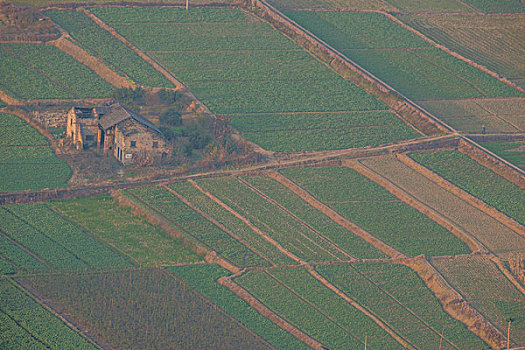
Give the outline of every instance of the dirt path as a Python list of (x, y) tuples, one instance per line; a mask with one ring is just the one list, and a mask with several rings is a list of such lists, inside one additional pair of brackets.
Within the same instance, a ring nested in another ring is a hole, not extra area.
[(2, 101), (10, 105), (21, 105), (22, 103), (21, 101), (16, 99), (12, 97), (2, 90), (0, 88), (0, 101)]
[(523, 285), (517, 280), (513, 274), (511, 274), (500, 259), (496, 257), (490, 257), (491, 261), (493, 261), (500, 271), (502, 272), (509, 282), (525, 296), (525, 289)]
[(57, 40), (51, 42), (51, 44), (70, 56), (93, 71), (99, 76), (112, 85), (118, 88), (132, 88), (134, 85), (129, 80), (113, 71), (100, 60), (90, 55), (87, 51), (76, 45), (65, 37), (63, 36)]
[(312, 206), (324, 214), (337, 223), (363, 239), (381, 251), (393, 258), (400, 258), (405, 257), (405, 255), (380, 240), (342, 216), (324, 204), (319, 201), (306, 191), (292, 181), (281, 174), (276, 172), (269, 172), (268, 176), (276, 180), (285, 186)]
[(201, 210), (192, 203), (187, 199), (171, 188), (163, 184), (163, 188), (164, 188), (179, 199), (181, 201), (206, 219), (211, 222), (217, 226), (222, 230), (231, 236), (231, 237), (240, 242), (257, 255), (263, 259), (267, 261), (274, 266), (277, 265), (267, 257), (261, 252), (247, 242), (239, 236), (237, 235), (225, 226)]
[(230, 277), (221, 277), (218, 281), (219, 284), (226, 287), (262, 315), (274, 323), (282, 329), (286, 331), (307, 345), (317, 350), (322, 350), (327, 349), (323, 345), (283, 319), (244, 289), (240, 286), (232, 281)]
[(512, 230), (525, 237), (525, 227), (524, 227), (513, 219), (477, 198), (468, 193), (435, 173), (429, 169), (421, 165), (405, 154), (397, 154), (396, 156), (399, 161), (413, 169), (427, 178), (470, 204), (490, 216), (497, 220)]
[(461, 228), (432, 208), (428, 206), (400, 188), (387, 179), (361, 163), (357, 161), (343, 161), (342, 165), (352, 169), (374, 182), (378, 184), (405, 203), (412, 207), (424, 215), (428, 217), (452, 233), (467, 245), (472, 252), (488, 252), (487, 248), (473, 236)]

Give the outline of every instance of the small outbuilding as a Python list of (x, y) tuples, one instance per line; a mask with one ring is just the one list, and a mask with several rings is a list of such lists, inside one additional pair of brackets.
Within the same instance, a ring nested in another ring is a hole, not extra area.
[(67, 113), (67, 120), (66, 137), (70, 139), (77, 149), (82, 150), (94, 147), (101, 149), (106, 153), (112, 152), (117, 160), (124, 164), (157, 161), (165, 157), (169, 151), (169, 145), (159, 129), (153, 123), (131, 111), (119, 103), (90, 108), (74, 107)]

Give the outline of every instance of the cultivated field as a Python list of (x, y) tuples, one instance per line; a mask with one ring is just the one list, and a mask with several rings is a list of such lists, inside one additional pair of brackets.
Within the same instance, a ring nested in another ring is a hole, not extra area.
[(129, 260), (113, 249), (105, 246), (97, 240), (84, 232), (78, 227), (64, 219), (44, 204), (25, 204), (27, 205), (5, 206), (0, 208), (0, 235), (6, 244), (2, 249), (1, 257), (16, 267), (17, 272), (39, 272), (43, 270), (58, 271), (74, 271), (92, 269), (123, 268), (132, 266)]
[(463, 2), (468, 4), (487, 14), (498, 13), (521, 13), (525, 12), (525, 5), (519, 0), (462, 0)]
[(58, 345), (61, 348), (78, 349), (95, 349), (99, 348), (68, 327), (65, 323), (43, 307), (32, 298), (10, 281), (4, 279), (0, 279), (0, 313), (0, 344), (3, 349), (49, 349), (54, 348)]
[(331, 349), (355, 349), (363, 347), (365, 336), (368, 336), (368, 346), (373, 349), (399, 349), (403, 348), (385, 331), (364, 314), (331, 291), (303, 269), (277, 269), (269, 271), (251, 271), (239, 277), (234, 279), (265, 304), (307, 334)]
[(76, 41), (93, 56), (100, 58), (111, 67), (127, 76), (137, 84), (154, 87), (173, 87), (173, 85), (148, 63), (143, 60), (133, 51), (82, 13), (69, 11), (47, 11), (46, 15), (70, 34), (72, 38)]
[(366, 307), (380, 317), (411, 344), (417, 348), (426, 349), (435, 348), (440, 342), (440, 333), (444, 325), (448, 326), (444, 335), (443, 349), (478, 349), (482, 344), (465, 326), (445, 313), (438, 301), (424, 285), (419, 277), (409, 268), (403, 265), (380, 263), (369, 263), (361, 264), (322, 266), (316, 267), (319, 272), (357, 302)]
[(140, 270), (83, 274), (45, 275), (25, 278), (19, 282), (46, 300), (55, 308), (67, 314), (103, 346), (121, 348), (171, 348), (176, 343), (176, 348), (185, 349), (221, 348), (228, 349), (270, 349), (267, 343), (244, 328), (235, 320), (193, 290), (190, 286), (163, 270)]
[(394, 8), (382, 0), (269, 0), (268, 2), (280, 9), (345, 9), (368, 10), (381, 10), (379, 9), (393, 10)]
[(215, 251), (231, 262), (239, 266), (247, 266), (268, 265), (268, 262), (244, 245), (218, 226), (209, 221), (199, 213), (178, 198), (166, 188), (160, 187), (150, 187), (146, 188), (140, 188), (128, 191), (133, 195), (162, 215), (175, 227), (189, 238), (194, 240), (208, 248)]
[(285, 169), (282, 173), (340, 214), (392, 247), (409, 256), (416, 256), (422, 254), (430, 256), (464, 254), (470, 252), (466, 245), (441, 226), (426, 217), (394, 196), (378, 185), (352, 169), (344, 168), (312, 168), (308, 169)]
[(506, 160), (524, 170), (525, 170), (525, 141), (516, 141), (514, 142), (510, 141), (502, 142), (486, 142), (480, 143), (482, 146)]
[(478, 198), (514, 219), (521, 224), (525, 224), (525, 192), (499, 175), (484, 167), (464, 154), (454, 151), (441, 151), (432, 153), (415, 153), (410, 155), (414, 160), (438, 174), (467, 192)]
[(455, 225), (473, 236), (495, 254), (507, 257), (509, 253), (517, 251), (525, 251), (525, 239), (521, 236), (496, 220), (433, 182), (393, 157), (385, 156), (360, 160), (360, 163), (382, 176), (420, 202), (437, 212)]
[(92, 234), (98, 239), (114, 247), (132, 260), (134, 264), (142, 266), (151, 266), (172, 265), (180, 263), (189, 263), (198, 261), (202, 258), (189, 250), (181, 240), (170, 236), (159, 227), (151, 225), (143, 219), (132, 214), (128, 208), (120, 207), (108, 194), (99, 196), (82, 198), (77, 200), (57, 201), (50, 203), (52, 207), (70, 220), (76, 223)]
[(522, 294), (513, 286), (490, 260), (480, 257), (470, 257), (468, 258), (444, 259), (435, 259), (431, 262), (443, 275), (466, 299), (470, 303), (499, 328), (501, 332), (505, 333), (507, 329), (507, 318), (513, 318), (511, 337), (512, 343), (517, 346), (525, 344), (525, 320), (521, 319), (525, 311), (525, 301)]
[(181, 279), (185, 281), (199, 292), (212, 301), (230, 315), (274, 346), (280, 349), (308, 349), (304, 344), (251, 308), (246, 302), (239, 298), (231, 291), (217, 282), (219, 278), (231, 275), (229, 272), (216, 265), (194, 265), (190, 266), (173, 267), (169, 269)]
[[(289, 151), (331, 149), (375, 145), (419, 137), (419, 134), (390, 114), (386, 113), (368, 115), (338, 112), (356, 112), (386, 110), (384, 105), (358, 87), (342, 78), (266, 23), (240, 10), (224, 9), (194, 9), (188, 13), (182, 9), (154, 8), (91, 8), (92, 12), (118, 31), (122, 35), (162, 64), (193, 92), (212, 112), (224, 115), (232, 120), (233, 125), (245, 134), (246, 138), (274, 151)], [(269, 117), (272, 129), (254, 131), (251, 125)], [(313, 129), (308, 122), (310, 118), (321, 125), (320, 129)], [(356, 119), (361, 119), (356, 127)], [(367, 135), (360, 139), (359, 134)]]
[(23, 44), (1, 44), (2, 59), (0, 63), (0, 88), (17, 99), (59, 99), (82, 98), (95, 98), (110, 97), (113, 88), (105, 81), (88, 68), (79, 63), (71, 57), (52, 46)]

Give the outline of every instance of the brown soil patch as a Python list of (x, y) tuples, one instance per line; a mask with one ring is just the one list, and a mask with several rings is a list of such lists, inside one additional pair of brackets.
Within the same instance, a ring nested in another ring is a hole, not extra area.
[(22, 102), (10, 96), (5, 92), (1, 90), (0, 91), (0, 101), (2, 101), (8, 104), (13, 105), (21, 105), (22, 103)]

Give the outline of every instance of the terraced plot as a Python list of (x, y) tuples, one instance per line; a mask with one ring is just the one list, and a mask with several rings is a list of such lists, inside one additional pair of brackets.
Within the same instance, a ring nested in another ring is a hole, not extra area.
[(442, 151), (430, 153), (415, 153), (410, 155), (414, 160), (438, 174), (479, 199), (499, 210), (523, 225), (525, 224), (525, 192), (499, 175), (484, 167), (466, 155), (456, 151)]
[(521, 1), (517, 0), (461, 0), (466, 3), (488, 14), (495, 13), (521, 13), (525, 12), (525, 5)]
[(476, 336), (468, 331), (464, 325), (444, 312), (439, 302), (425, 286), (416, 273), (406, 266), (394, 264), (381, 263), (360, 264), (323, 266), (315, 268), (326, 278), (349, 296), (373, 312), (380, 317), (411, 344), (419, 349), (435, 349), (440, 342), (440, 335), (443, 325), (447, 325), (442, 348), (451, 349), (478, 349), (483, 344)]
[(225, 178), (223, 179), (205, 179), (196, 181), (200, 185), (245, 218), (262, 231), (267, 234), (287, 250), (301, 259), (312, 262), (342, 260), (348, 259), (348, 255), (318, 232), (296, 218), (289, 212), (274, 205), (265, 198), (237, 179)]
[[(514, 251), (525, 251), (525, 239), (521, 236), (481, 211), (441, 187), (393, 157), (384, 156), (360, 160), (360, 163), (387, 179), (416, 199), (439, 213), (444, 217), (476, 238), (492, 252), (501, 256), (505, 256)], [(472, 170), (474, 175), (476, 170)]]
[(405, 15), (398, 15), (400, 19), (440, 44), (510, 79), (516, 79), (525, 78), (525, 64), (522, 58), (522, 44), (525, 39), (525, 27), (521, 16), (496, 15), (488, 16), (481, 15), (477, 16), (453, 14), (443, 15), (432, 14), (424, 15), (409, 16)]
[[(203, 102), (213, 112), (231, 117), (233, 125), (249, 139), (273, 151), (290, 151), (332, 149), (376, 145), (418, 137), (420, 135), (391, 114), (382, 113), (380, 117), (346, 113), (336, 114), (333, 112), (384, 111), (386, 107), (366, 92), (339, 76), (266, 23), (255, 17), (242, 11), (230, 9), (194, 9), (189, 12), (179, 9), (147, 8), (143, 16), (139, 15), (140, 8), (113, 8), (107, 9), (93, 8), (92, 11), (130, 41), (148, 53), (169, 70)], [(255, 132), (248, 125), (269, 118), (276, 129)], [(307, 123), (307, 117), (323, 126), (319, 129), (314, 129)]]
[(438, 117), (457, 130), (469, 133), (480, 134), (485, 126), (486, 133), (497, 133), (501, 132), (506, 133), (523, 132), (525, 129), (525, 99), (521, 98), (503, 99), (495, 99), (482, 98), (478, 99), (438, 100), (431, 100), (417, 101), (417, 103), (437, 117)]
[(157, 266), (200, 261), (202, 257), (190, 251), (181, 240), (171, 237), (159, 227), (151, 225), (141, 218), (132, 214), (129, 209), (120, 207), (108, 194), (99, 196), (82, 198), (71, 201), (56, 201), (50, 204), (55, 209), (72, 221), (78, 224), (99, 239), (114, 247), (129, 257), (136, 264), (142, 266)]
[(161, 187), (148, 187), (135, 189), (128, 191), (133, 195), (169, 219), (169, 223), (173, 225), (189, 238), (210, 249), (215, 251), (233, 263), (239, 266), (268, 266), (268, 262), (223, 230), (209, 221), (196, 211), (187, 205), (166, 189)]
[(443, 275), (465, 298), (469, 302), (495, 325), (502, 333), (506, 334), (508, 318), (512, 318), (511, 344), (522, 347), (525, 343), (525, 321), (522, 316), (525, 312), (525, 298), (504, 276), (490, 260), (480, 257), (470, 257), (468, 258), (446, 259), (435, 259), (431, 262)]
[(364, 346), (365, 336), (368, 336), (368, 346), (373, 349), (399, 349), (403, 348), (381, 328), (363, 313), (330, 290), (303, 269), (279, 269), (268, 271), (251, 271), (233, 280), (239, 283), (271, 309), (304, 332), (331, 349), (357, 349)]
[(387, 256), (375, 248), (356, 235), (337, 224), (328, 217), (311, 206), (283, 185), (272, 179), (267, 177), (253, 177), (245, 177), (244, 180), (248, 182), (280, 205), (289, 210), (295, 215), (336, 244), (340, 248), (352, 256), (360, 258), (380, 258)]
[(28, 277), (19, 282), (43, 298), (54, 308), (68, 315), (81, 329), (88, 330), (90, 335), (105, 348), (152, 348), (163, 349), (172, 348), (195, 349), (219, 348), (226, 349), (270, 349), (269, 344), (255, 335), (187, 285), (170, 274), (161, 270), (141, 269), (141, 270), (80, 274), (45, 275)]
[(110, 66), (118, 72), (121, 72), (129, 77), (138, 84), (153, 87), (174, 87), (171, 83), (148, 63), (143, 60), (133, 51), (82, 13), (69, 11), (47, 11), (46, 15), (65, 30), (89, 52), (94, 56), (102, 58)]
[(8, 261), (21, 272), (41, 272), (46, 270), (73, 271), (91, 269), (118, 268), (129, 267), (133, 265), (124, 257), (114, 250), (102, 244), (98, 241), (58, 215), (43, 204), (24, 204), (26, 205), (6, 206), (0, 208), (0, 237), (7, 245), (2, 247), (2, 258)]
[[(348, 57), (401, 93), (412, 99), (465, 98), (515, 96), (523, 96), (522, 93), (438, 49), (431, 48), (425, 49), (413, 49), (417, 46), (428, 47), (421, 40), (408, 31), (396, 25), (383, 15), (357, 14), (342, 12), (315, 14), (298, 14), (292, 11), (291, 16), (301, 25), (326, 42), (342, 52)], [(360, 22), (369, 22), (372, 17), (375, 22), (370, 26), (382, 29), (367, 30), (364, 37), (359, 26), (347, 26), (356, 18), (360, 18)], [(391, 50), (382, 50), (392, 47), (391, 41), (386, 38), (396, 38), (403, 48)], [(359, 47), (371, 49), (369, 50), (354, 50)]]
[(217, 265), (195, 265), (189, 266), (173, 267), (169, 269), (180, 278), (188, 283), (200, 293), (211, 300), (222, 309), (241, 323), (263, 338), (277, 348), (282, 349), (307, 349), (305, 345), (294, 337), (264, 317), (246, 303), (227, 288), (218, 283), (217, 279), (231, 274)]
[(58, 345), (63, 348), (74, 349), (97, 349), (99, 348), (68, 327), (65, 323), (43, 307), (7, 279), (0, 279), (0, 312), (0, 344), (3, 349), (49, 349), (54, 348)]
[(504, 141), (500, 142), (485, 142), (479, 143), (484, 147), (494, 153), (511, 163), (524, 170), (525, 170), (525, 141), (514, 141), (516, 142), (508, 141)]
[(423, 255), (432, 256), (470, 253), (466, 245), (441, 226), (426, 217), (413, 208), (402, 202), (381, 187), (355, 171), (347, 168), (312, 168), (308, 169), (287, 169), (280, 171), (325, 204), (387, 244), (401, 252), (411, 256)]
[(346, 9), (377, 10), (382, 9), (391, 10), (395, 9), (382, 0), (269, 0), (268, 2), (274, 6), (282, 10), (291, 9)]
[(59, 99), (82, 98), (96, 98), (109, 97), (114, 89), (109, 84), (89, 69), (53, 46), (25, 44), (0, 44), (0, 50), (2, 57), (0, 64), (0, 87), (15, 98), (22, 99)]
[(474, 10), (468, 7), (464, 2), (457, 0), (384, 0), (394, 6), (402, 12), (467, 12), (471, 12)]

